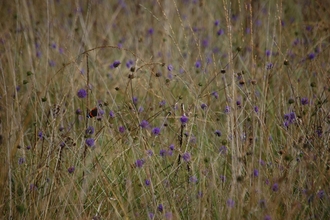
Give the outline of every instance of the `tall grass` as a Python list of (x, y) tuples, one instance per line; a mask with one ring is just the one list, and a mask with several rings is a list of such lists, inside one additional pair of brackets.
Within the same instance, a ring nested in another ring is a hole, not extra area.
[[(1, 201), (0, 206), (2, 218), (15, 219), (262, 219), (326, 219), (330, 216), (329, 187), (329, 68), (329, 4), (325, 1), (204, 1), (200, 0), (160, 1), (117, 1), (110, 3), (102, 0), (80, 1), (29, 1), (1, 2), (0, 60), (1, 64), (0, 146), (2, 163), (0, 175)], [(87, 118), (90, 112), (95, 107), (98, 115)]]

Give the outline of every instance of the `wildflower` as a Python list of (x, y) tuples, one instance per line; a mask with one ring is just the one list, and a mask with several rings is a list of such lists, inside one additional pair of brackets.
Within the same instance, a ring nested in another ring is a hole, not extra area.
[(56, 43), (52, 43), (51, 46), (53, 49), (56, 49)]
[(202, 105), (201, 103), (201, 107), (204, 111), (207, 107), (207, 106), (204, 102)]
[(307, 105), (309, 103), (308, 98), (304, 97), (302, 98), (301, 99), (301, 104), (303, 105)]
[(188, 121), (188, 117), (184, 115), (182, 117), (181, 115), (180, 121), (184, 126)]
[(112, 65), (113, 65), (114, 68), (117, 68), (121, 63), (121, 62), (117, 60), (115, 61), (114, 61)]
[(165, 157), (166, 155), (166, 150), (165, 149), (161, 149), (160, 152), (160, 156)]
[(213, 96), (214, 96), (214, 98), (218, 99), (219, 97), (218, 92), (214, 91), (210, 94)]
[(227, 153), (227, 147), (225, 146), (221, 146), (219, 150), (219, 153), (223, 155), (226, 155)]
[(68, 169), (68, 173), (70, 173), (70, 174), (74, 172), (75, 171), (75, 167), (71, 166), (73, 167), (69, 167)]
[(231, 107), (227, 106), (225, 107), (225, 111), (223, 112), (228, 113), (230, 112), (230, 108)]
[(173, 67), (170, 63), (167, 68), (169, 72), (170, 71), (173, 71), (174, 68)]
[(268, 215), (267, 214), (264, 218), (264, 220), (271, 220), (271, 217)]
[(41, 131), (39, 131), (38, 134), (39, 139), (43, 139), (43, 132)]
[(217, 35), (220, 36), (224, 34), (224, 30), (223, 29), (219, 29), (217, 32)]
[(196, 61), (195, 66), (196, 68), (200, 68), (201, 66), (201, 62), (200, 61)]
[(218, 21), (217, 19), (214, 23), (215, 26), (218, 26), (220, 23), (219, 19)]
[(153, 35), (154, 31), (154, 29), (153, 28), (149, 28), (148, 30), (148, 34), (151, 35)]
[(77, 92), (77, 96), (80, 98), (85, 98), (87, 95), (87, 91), (85, 89), (81, 89)]
[(149, 219), (154, 219), (154, 213), (150, 212), (148, 214)]
[(87, 135), (91, 135), (95, 133), (93, 132), (95, 131), (93, 126), (89, 126), (86, 130), (85, 132)]
[(186, 162), (190, 161), (191, 157), (191, 156), (189, 152), (185, 152), (182, 156), (183, 160)]
[(270, 50), (266, 50), (266, 52), (265, 52), (267, 57), (269, 57), (271, 55), (271, 51)]
[(133, 97), (132, 100), (133, 104), (136, 105), (138, 101), (138, 98), (137, 97)]
[(169, 148), (172, 152), (174, 149), (174, 144), (171, 144), (169, 147)]
[(321, 191), (318, 191), (317, 195), (319, 199), (323, 199), (325, 195), (325, 194), (324, 190), (319, 190)]
[(87, 146), (92, 147), (94, 146), (95, 142), (96, 141), (92, 138), (87, 138), (85, 142)]
[(112, 118), (116, 117), (115, 116), (115, 114), (112, 110), (109, 112), (109, 116)]
[(156, 136), (160, 134), (160, 130), (161, 131), (159, 127), (154, 127), (152, 130), (152, 134), (156, 135)]
[(148, 186), (150, 186), (151, 182), (149, 179), (146, 179), (145, 181), (145, 185)]
[(313, 60), (316, 56), (316, 54), (312, 52), (313, 53), (309, 53), (308, 56), (309, 61), (310, 60)]
[(217, 130), (213, 133), (217, 136), (220, 137), (221, 136), (221, 132), (218, 130)]
[(279, 189), (278, 183), (274, 183), (272, 187), (272, 190), (275, 192), (277, 192)]
[(235, 201), (231, 199), (228, 199), (227, 202), (227, 206), (231, 208), (234, 207), (235, 203)]
[(76, 109), (75, 114), (79, 115), (83, 114), (82, 113), (81, 109)]
[(119, 129), (118, 129), (120, 133), (124, 133), (126, 129), (125, 128), (124, 126), (119, 126)]
[(143, 159), (138, 159), (137, 161), (136, 159), (135, 165), (137, 168), (141, 168), (145, 162), (144, 161)]
[(25, 162), (25, 158), (21, 157), (20, 157), (18, 161), (19, 166), (20, 165), (24, 163)]
[(254, 110), (257, 114), (259, 110), (258, 106), (257, 105), (256, 107), (255, 105)]
[(28, 150), (32, 149), (31, 148), (31, 146), (29, 145), (25, 148)]
[(197, 183), (198, 180), (196, 176), (192, 176), (189, 178), (189, 182), (192, 183)]
[(149, 127), (149, 125), (148, 121), (144, 120), (142, 122), (141, 120), (140, 127), (144, 129)]
[(165, 106), (166, 102), (165, 100), (161, 100), (163, 101), (159, 102), (159, 107), (161, 107)]
[(259, 172), (258, 169), (254, 169), (253, 174), (254, 177), (258, 177), (259, 176)]
[(56, 62), (52, 60), (48, 60), (50, 61), (48, 62), (50, 67), (54, 67), (56, 64), (54, 63)]
[(226, 180), (226, 176), (222, 175), (220, 175), (220, 180), (223, 182), (227, 181)]
[(147, 153), (148, 156), (153, 156), (153, 151), (152, 150), (148, 150)]
[(157, 209), (159, 212), (163, 212), (163, 205), (161, 204), (159, 204), (157, 208)]

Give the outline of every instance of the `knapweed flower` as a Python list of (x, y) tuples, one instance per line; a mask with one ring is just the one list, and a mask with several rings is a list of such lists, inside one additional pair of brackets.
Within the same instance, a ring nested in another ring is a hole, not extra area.
[(112, 110), (109, 112), (109, 116), (112, 118), (116, 117), (115, 116), (115, 114)]
[(140, 124), (140, 127), (144, 129), (148, 128), (149, 126), (149, 125), (148, 121), (144, 120), (142, 120)]
[(257, 114), (259, 110), (258, 106), (257, 105), (256, 107), (255, 105), (254, 110)]
[(69, 167), (68, 169), (68, 173), (72, 174), (75, 170), (75, 167), (71, 166), (73, 167)]
[(312, 52), (313, 53), (309, 53), (308, 56), (309, 61), (310, 60), (313, 60), (316, 56), (316, 54)]
[(219, 153), (223, 155), (226, 155), (227, 153), (227, 147), (225, 146), (221, 146), (219, 150)]
[(258, 169), (254, 169), (253, 174), (254, 177), (258, 177), (259, 176), (259, 172)]
[(38, 134), (39, 139), (43, 139), (43, 132), (41, 131), (39, 131)]
[(272, 191), (277, 192), (279, 189), (278, 183), (274, 183), (272, 187)]
[(218, 130), (217, 130), (213, 133), (217, 136), (220, 137), (221, 136), (221, 132)]
[(192, 176), (189, 178), (189, 182), (192, 183), (197, 183), (198, 181), (197, 177), (196, 176)]
[(201, 66), (201, 61), (196, 61), (195, 66), (196, 68), (200, 68)]
[(150, 186), (151, 182), (149, 179), (146, 179), (145, 181), (145, 185), (148, 186)]
[(113, 65), (114, 68), (118, 67), (121, 63), (121, 62), (117, 60), (115, 61), (114, 61), (112, 65)]
[(136, 159), (135, 165), (137, 168), (141, 168), (144, 164), (146, 162), (142, 159), (138, 159), (137, 161)]
[(126, 129), (125, 128), (124, 126), (119, 126), (119, 129), (118, 129), (120, 133), (124, 133)]
[(159, 127), (154, 127), (152, 130), (152, 134), (156, 135), (156, 136), (160, 134), (160, 130), (161, 131)]
[(159, 212), (163, 212), (163, 205), (161, 204), (159, 204), (157, 208), (157, 209)]
[(203, 104), (202, 102), (201, 107), (204, 111), (207, 107), (208, 106), (204, 103)]
[(171, 144), (169, 147), (169, 148), (172, 152), (175, 148), (174, 144)]
[(185, 162), (189, 162), (191, 158), (191, 156), (189, 152), (185, 152), (182, 156), (182, 157)]
[(221, 23), (219, 22), (221, 21), (217, 20), (215, 22), (214, 20), (214, 25), (217, 26)]
[(87, 138), (85, 142), (87, 146), (92, 147), (94, 146), (95, 142), (96, 141), (92, 138)]
[(231, 107), (227, 106), (225, 107), (225, 111), (223, 112), (228, 113), (230, 112), (230, 108)]
[(154, 33), (154, 29), (153, 28), (149, 28), (148, 30), (148, 34), (151, 35)]
[(227, 202), (227, 206), (231, 208), (233, 208), (235, 204), (235, 201), (231, 199), (228, 199)]
[(28, 150), (32, 149), (31, 148), (31, 146), (29, 145), (25, 148)]
[(25, 158), (21, 157), (20, 157), (18, 161), (19, 166), (20, 165), (24, 163), (25, 162)]
[(268, 57), (271, 55), (271, 51), (270, 50), (266, 50), (265, 55), (266, 53), (267, 58)]
[(161, 149), (159, 154), (160, 154), (161, 157), (165, 157), (167, 152), (165, 149)]
[(224, 30), (223, 29), (219, 29), (217, 32), (217, 35), (220, 36), (224, 34)]
[(85, 98), (87, 95), (87, 91), (85, 89), (81, 89), (77, 92), (77, 96), (80, 98)]
[(170, 63), (167, 67), (168, 72), (169, 71), (173, 71), (174, 68)]
[(214, 96), (214, 98), (218, 99), (219, 97), (218, 92), (214, 91), (210, 94), (213, 96)]
[(301, 104), (304, 105), (305, 105), (309, 104), (308, 98), (304, 97), (302, 98), (301, 99)]
[(86, 135), (90, 135), (94, 134), (94, 130), (95, 131), (93, 126), (89, 126), (86, 130), (86, 132), (85, 130)]
[(181, 116), (180, 121), (184, 126), (188, 121), (188, 117), (186, 115), (182, 115), (184, 116)]
[(132, 101), (135, 106), (138, 102), (138, 98), (137, 97), (133, 97), (132, 100)]

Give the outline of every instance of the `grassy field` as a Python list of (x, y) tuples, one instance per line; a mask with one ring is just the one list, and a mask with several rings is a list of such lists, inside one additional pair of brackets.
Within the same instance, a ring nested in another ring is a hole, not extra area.
[(76, 1), (52, 0), (1, 1), (0, 62), (0, 188), (0, 219), (266, 219), (330, 219), (330, 155), (329, 142), (330, 118), (329, 107), (330, 77), (330, 1), (299, 0), (295, 1), (183, 0), (108, 1), (104, 0)]

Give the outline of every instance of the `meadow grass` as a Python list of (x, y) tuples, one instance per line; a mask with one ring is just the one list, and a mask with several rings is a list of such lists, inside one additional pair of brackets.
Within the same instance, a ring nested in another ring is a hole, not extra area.
[(0, 4), (1, 15), (0, 47), (1, 67), (0, 158), (1, 218), (6, 219), (330, 219), (329, 185), (329, 105), (330, 77), (329, 52), (330, 4), (326, 1), (258, 1), (224, 0), (220, 1), (190, 0), (109, 1), (102, 0), (78, 1), (5, 1)]

